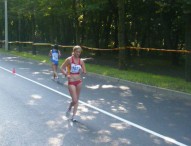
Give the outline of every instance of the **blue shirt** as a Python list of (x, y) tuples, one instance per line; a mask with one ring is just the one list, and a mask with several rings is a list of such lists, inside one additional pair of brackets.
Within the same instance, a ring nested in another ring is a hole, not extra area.
[(52, 49), (51, 51), (52, 55), (51, 53), (51, 59), (52, 63), (56, 64), (57, 65), (58, 65), (59, 57), (58, 50), (54, 49)]

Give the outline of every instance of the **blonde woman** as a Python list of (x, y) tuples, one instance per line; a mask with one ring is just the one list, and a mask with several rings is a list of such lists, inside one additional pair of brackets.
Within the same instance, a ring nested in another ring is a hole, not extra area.
[[(65, 60), (63, 64), (62, 64), (60, 68), (62, 73), (67, 77), (68, 81), (68, 88), (70, 95), (72, 99), (72, 100), (67, 110), (66, 115), (69, 118), (73, 121), (75, 121), (74, 118), (75, 114), (76, 116), (78, 106), (78, 102), (82, 85), (82, 80), (81, 73), (82, 73), (86, 74), (86, 70), (84, 61), (80, 59), (80, 55), (82, 51), (82, 48), (79, 46), (74, 46), (73, 49), (72, 55)], [(70, 116), (71, 112), (72, 112), (72, 114), (71, 118)], [(73, 111), (72, 111), (72, 107), (73, 107)]]

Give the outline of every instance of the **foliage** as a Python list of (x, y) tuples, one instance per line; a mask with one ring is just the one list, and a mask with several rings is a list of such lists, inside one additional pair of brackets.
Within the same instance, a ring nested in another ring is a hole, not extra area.
[[(91, 44), (91, 46), (106, 48), (116, 46), (118, 43), (116, 38), (118, 34), (116, 33), (118, 28), (118, 10), (117, 5), (118, 1), (112, 0), (104, 0), (100, 1), (94, 0), (21, 0), (8, 0), (9, 22), (10, 33), (13, 34), (10, 40), (32, 41), (51, 42), (66, 43), (70, 44), (76, 41), (76, 43), (80, 44), (82, 43)], [(126, 34), (126, 44), (130, 44), (135, 46), (164, 48), (163, 42), (169, 42), (163, 36), (165, 24), (163, 16), (167, 17), (172, 25), (171, 32), (179, 31), (180, 35), (179, 39), (175, 45), (179, 44), (184, 42), (184, 34), (182, 29), (183, 27), (182, 20), (183, 16), (182, 13), (190, 11), (190, 0), (159, 0), (155, 1), (151, 0), (139, 0), (135, 1), (131, 0), (125, 0), (125, 24), (126, 30), (124, 30)], [(0, 15), (0, 19), (3, 20), (3, 14), (1, 10)], [(3, 34), (3, 24), (0, 28), (2, 36)], [(0, 7), (3, 7), (3, 0), (1, 0)], [(20, 40), (16, 34), (20, 33), (21, 35)], [(171, 38), (176, 37), (176, 34), (172, 34)], [(29, 30), (29, 34), (25, 34), (23, 33)], [(19, 27), (23, 29), (18, 30)]]
[[(185, 27), (186, 23), (185, 19), (185, 14), (191, 13), (191, 0), (185, 0), (124, 0), (124, 18), (120, 19), (119, 13), (122, 9), (117, 6), (122, 0), (8, 0), (9, 41), (26, 41), (56, 43), (63, 45), (72, 45), (76, 44), (100, 48), (114, 48), (118, 47), (122, 40), (119, 36), (119, 25), (123, 23), (124, 25), (122, 30), (124, 45), (149, 48), (174, 49), (185, 49), (185, 43), (189, 38), (185, 39), (185, 34), (186, 32)], [(116, 51), (114, 55), (129, 61), (131, 56), (136, 55), (129, 50), (121, 53)], [(179, 65), (183, 54), (172, 54), (172, 64)], [(3, 22), (4, 18), (4, 0), (0, 0), (0, 21)], [(3, 40), (5, 34), (4, 31), (4, 24), (1, 22), (0, 29), (0, 39)], [(147, 52), (140, 51), (138, 55), (141, 56), (148, 56)], [(160, 56), (162, 52), (158, 52), (153, 55), (153, 57)], [(103, 52), (97, 52), (96, 55), (101, 55)], [(129, 67), (130, 66), (126, 66), (125, 69)]]

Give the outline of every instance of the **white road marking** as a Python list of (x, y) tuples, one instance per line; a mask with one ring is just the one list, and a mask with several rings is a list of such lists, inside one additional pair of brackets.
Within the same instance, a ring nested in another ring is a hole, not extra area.
[[(148, 133), (156, 136), (166, 141), (170, 142), (179, 146), (189, 146), (187, 145), (177, 141), (174, 139), (163, 135), (148, 129), (144, 127), (129, 121), (113, 114), (101, 109), (84, 102), (80, 100), (79, 101), (80, 103), (88, 107), (98, 111), (104, 114), (120, 121), (130, 125), (139, 129)], [(19, 74), (15, 73), (15, 75), (31, 82), (43, 87), (56, 93), (66, 97), (70, 99), (72, 98), (68, 95), (58, 91), (54, 89), (42, 84), (31, 79), (25, 77)], [(0, 66), (1, 69), (6, 71), (10, 73), (12, 73), (12, 71), (7, 69)]]

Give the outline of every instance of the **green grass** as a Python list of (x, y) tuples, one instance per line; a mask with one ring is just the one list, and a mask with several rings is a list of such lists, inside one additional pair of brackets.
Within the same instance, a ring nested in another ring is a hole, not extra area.
[[(172, 77), (164, 75), (158, 75), (150, 73), (147, 73), (139, 71), (133, 70), (134, 69), (128, 70), (118, 70), (117, 68), (113, 68), (111, 67), (98, 65), (90, 64), (86, 63), (86, 67), (88, 72), (91, 72), (107, 76), (109, 76), (125, 80), (142, 83), (149, 85), (165, 88), (183, 92), (187, 93), (191, 93), (191, 82), (186, 82), (184, 79)], [(0, 52), (3, 53), (11, 53), (11, 54), (35, 60), (49, 64), (50, 64), (50, 59), (48, 56), (38, 55), (33, 55), (30, 53), (13, 51), (9, 51), (7, 52), (1, 49), (0, 48)]]
[(191, 93), (191, 83), (184, 80), (180, 78), (175, 78), (167, 76), (148, 73), (132, 70), (122, 71), (117, 69), (104, 66), (96, 65), (92, 65), (87, 64), (87, 70), (91, 72), (96, 72), (96, 73), (108, 76), (110, 76), (121, 79), (135, 82), (142, 83), (149, 85), (165, 88), (184, 92)]

